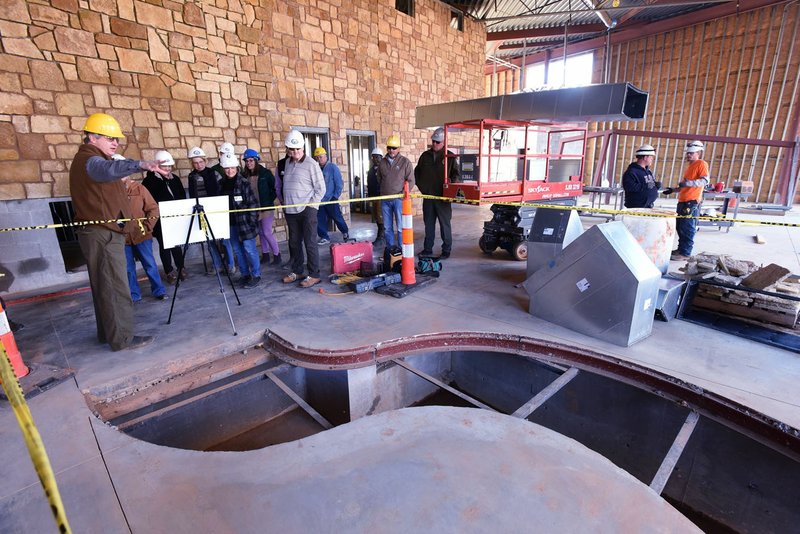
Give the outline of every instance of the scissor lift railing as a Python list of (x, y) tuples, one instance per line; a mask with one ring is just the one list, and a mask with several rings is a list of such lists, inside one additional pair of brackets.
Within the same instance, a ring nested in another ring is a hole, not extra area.
[[(445, 147), (459, 147), (445, 151), (445, 159), (460, 158), (460, 181), (452, 182), (445, 175), (444, 196), (452, 198), (488, 202), (518, 202), (570, 198), (582, 194), (582, 179), (586, 141), (586, 127), (582, 125), (556, 125), (542, 122), (483, 119), (445, 124)], [(516, 146), (508, 147), (512, 137), (518, 142)]]

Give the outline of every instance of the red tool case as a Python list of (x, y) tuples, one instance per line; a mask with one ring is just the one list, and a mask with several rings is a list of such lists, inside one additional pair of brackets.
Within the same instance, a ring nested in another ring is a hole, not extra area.
[(352, 242), (331, 244), (330, 248), (332, 271), (335, 274), (358, 271), (360, 270), (362, 262), (373, 263), (373, 254), (372, 243), (368, 241), (362, 241), (360, 242)]

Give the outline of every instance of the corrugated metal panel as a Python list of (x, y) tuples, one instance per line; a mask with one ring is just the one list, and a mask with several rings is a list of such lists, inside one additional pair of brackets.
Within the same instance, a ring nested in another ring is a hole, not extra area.
[(670, 18), (690, 13), (699, 9), (715, 5), (717, 4), (695, 4), (695, 5), (664, 7), (650, 7), (630, 17), (629, 22), (651, 22)]
[[(488, 33), (543, 28), (558, 28), (568, 25), (595, 24), (600, 21), (598, 15), (590, 10), (579, 0), (564, 0), (552, 2), (532, 0), (445, 0), (446, 3), (462, 10), (479, 21), (485, 21)], [(637, 22), (659, 20), (680, 15), (708, 7), (715, 3), (709, 3), (655, 7), (651, 6), (648, 0), (628, 0), (625, 4), (625, 10), (606, 11), (611, 19), (623, 19), (630, 10), (639, 10), (628, 20)], [(523, 18), (518, 17), (528, 14), (536, 15)]]

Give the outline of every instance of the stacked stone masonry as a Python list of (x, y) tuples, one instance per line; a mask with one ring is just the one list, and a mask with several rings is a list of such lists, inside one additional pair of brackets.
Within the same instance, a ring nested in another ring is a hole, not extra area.
[(715, 285), (700, 283), (695, 296), (692, 301), (692, 305), (726, 315), (741, 317), (754, 321), (771, 323), (796, 328), (800, 307), (800, 278), (791, 275), (789, 269), (773, 264), (762, 267), (750, 261), (738, 260), (727, 255), (703, 253), (692, 257), (682, 269), (686, 275), (698, 280), (707, 280), (724, 284), (725, 287)]
[(347, 178), (346, 136), (348, 130), (375, 131), (379, 147), (390, 133), (399, 133), (412, 162), (427, 147), (428, 132), (413, 129), (415, 106), (482, 96), (485, 31), (480, 24), (466, 19), (463, 33), (449, 27), (450, 8), (435, 0), (418, 0), (414, 18), (396, 11), (393, 1), (355, 0), (258, 1), (224, 0), (195, 2), (120, 0), (7, 0), (0, 11), (0, 177), (0, 201), (69, 196), (68, 166), (81, 139), (80, 129), (89, 113), (110, 112), (120, 123), (127, 136), (119, 151), (130, 158), (150, 158), (163, 147), (175, 156), (178, 174), (185, 178), (190, 168), (185, 151), (194, 145), (213, 155), (222, 141), (233, 142), (239, 154), (247, 147), (258, 148), (270, 169), (283, 154), (283, 137), (292, 126), (328, 129), (332, 156)]

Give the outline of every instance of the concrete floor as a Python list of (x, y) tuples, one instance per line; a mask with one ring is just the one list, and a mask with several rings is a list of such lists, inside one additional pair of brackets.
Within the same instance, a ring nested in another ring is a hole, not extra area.
[[(102, 424), (91, 414), (80, 393), (111, 398), (256, 344), (268, 329), (299, 346), (333, 349), (353, 347), (425, 333), (466, 331), (515, 334), (587, 348), (658, 370), (738, 402), (800, 429), (800, 356), (682, 321), (656, 322), (651, 337), (627, 349), (611, 345), (529, 316), (527, 293), (516, 285), (524, 280), (526, 267), (501, 251), (487, 257), (476, 248), (483, 221), (489, 219), (488, 207), (454, 206), (455, 246), (438, 282), (402, 300), (374, 294), (331, 296), (341, 288), (326, 282), (310, 290), (280, 283), (283, 270), (267, 268), (261, 288), (238, 291), (243, 305), (237, 306), (230, 288), (226, 291), (239, 335), (233, 336), (216, 279), (202, 276), (197, 253), (190, 260), (192, 275), (180, 288), (171, 325), (165, 325), (170, 303), (146, 298), (136, 306), (137, 332), (157, 335), (154, 346), (116, 353), (96, 342), (91, 294), (83, 292), (11, 305), (9, 315), (26, 326), (15, 338), (27, 363), (51, 363), (76, 370), (75, 378), (32, 399), (30, 405), (54, 467), (69, 517), (76, 532), (128, 532), (191, 531), (259, 532), (266, 523), (287, 530), (422, 530), (518, 530), (529, 526), (539, 506), (518, 500), (531, 491), (520, 485), (538, 475), (515, 460), (509, 477), (487, 477), (490, 471), (466, 470), (440, 448), (453, 430), (462, 433), (456, 442), (467, 456), (492, 458), (483, 447), (516, 438), (508, 446), (536, 455), (538, 438), (569, 454), (541, 459), (560, 466), (577, 460), (570, 454), (589, 458), (587, 467), (603, 478), (603, 485), (616, 481), (648, 511), (641, 520), (620, 516), (602, 498), (614, 492), (595, 492), (579, 513), (558, 493), (545, 491), (538, 502), (549, 510), (553, 528), (591, 524), (601, 530), (619, 531), (621, 525), (639, 525), (635, 530), (682, 531), (689, 527), (646, 488), (578, 444), (530, 424), (520, 427), (508, 417), (458, 409), (407, 410), (368, 418), (301, 441), (245, 453), (194, 453), (141, 443)], [(15, 460), (1, 466), (0, 524), (6, 532), (47, 531), (53, 522), (8, 404), (0, 405), (0, 452)], [(762, 263), (776, 262), (798, 273), (798, 232), (792, 227), (736, 225), (729, 233), (705, 227), (698, 234), (695, 251), (721, 252)], [(433, 466), (446, 461), (447, 485), (438, 486), (436, 497), (420, 491), (419, 487), (436, 479)], [(356, 214), (351, 236), (371, 240), (375, 227)], [(406, 470), (389, 469), (384, 462), (399, 456), (410, 465), (427, 465), (405, 479)], [(465, 488), (478, 488), (482, 494), (507, 496), (484, 509)], [(791, 213), (783, 218), (740, 214), (740, 218), (798, 223), (800, 216)], [(390, 448), (380, 431), (389, 425), (405, 438)], [(421, 217), (415, 218), (417, 251), (422, 242)], [(466, 416), (476, 424), (465, 431), (455, 420)], [(756, 232), (767, 237), (765, 246), (752, 242)], [(329, 272), (328, 253), (324, 253), (323, 273)], [(596, 218), (584, 218), (585, 225), (603, 222)], [(422, 426), (430, 433), (418, 438)]]

